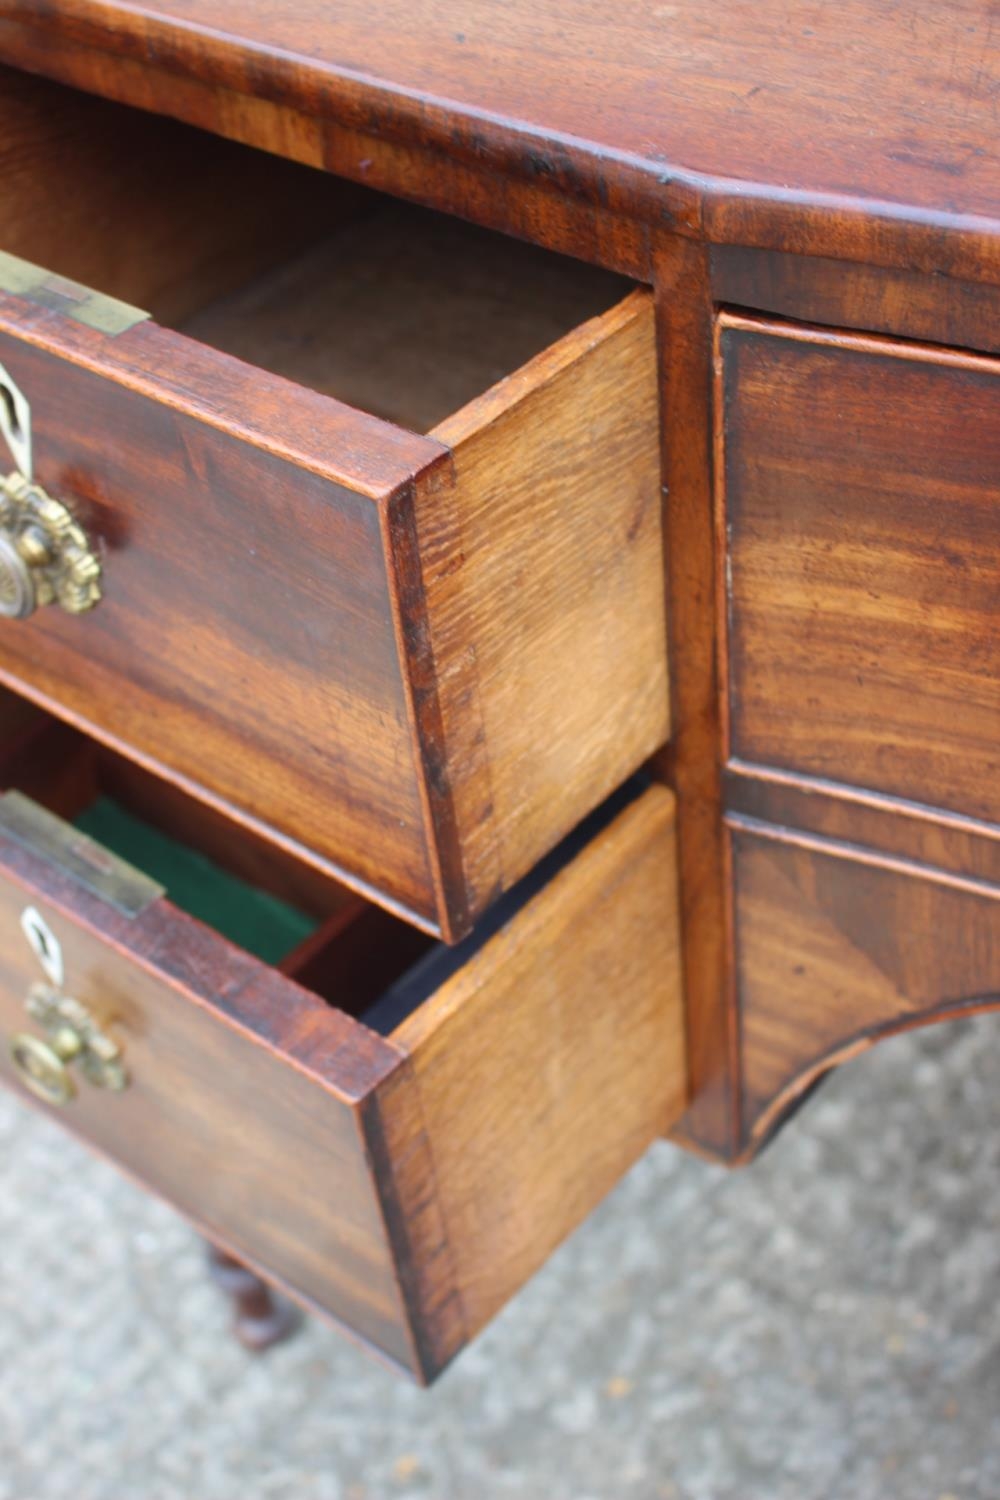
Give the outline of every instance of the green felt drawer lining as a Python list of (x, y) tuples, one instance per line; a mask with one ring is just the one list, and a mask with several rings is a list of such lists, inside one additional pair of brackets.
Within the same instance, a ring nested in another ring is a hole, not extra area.
[(201, 920), (231, 941), (270, 964), (278, 963), (319, 926), (315, 919), (220, 868), (213, 861), (131, 814), (109, 797), (101, 796), (73, 821), (81, 831), (164, 886), (171, 903)]

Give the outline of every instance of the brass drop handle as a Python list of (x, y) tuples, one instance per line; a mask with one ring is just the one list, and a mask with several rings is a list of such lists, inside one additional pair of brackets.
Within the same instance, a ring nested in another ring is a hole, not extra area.
[(25, 619), (41, 606), (55, 603), (71, 614), (81, 614), (95, 607), (101, 598), (101, 565), (83, 529), (64, 505), (18, 471), (0, 479), (0, 618)]
[(25, 1032), (14, 1034), (9, 1045), (10, 1058), (21, 1082), (37, 1096), (52, 1106), (66, 1105), (76, 1094), (76, 1083), (69, 1066), (74, 1064), (92, 1086), (115, 1092), (123, 1091), (129, 1083), (118, 1044), (101, 1030), (84, 1006), (50, 986), (39, 982), (31, 986), (25, 1006), (30, 1016), (39, 1022), (46, 1034), (44, 1038)]

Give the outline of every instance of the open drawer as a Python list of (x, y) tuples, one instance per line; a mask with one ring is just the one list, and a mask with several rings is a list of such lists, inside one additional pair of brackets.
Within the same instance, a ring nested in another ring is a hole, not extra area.
[(63, 725), (13, 722), (0, 763), (0, 808), (0, 1075), (41, 1098), (59, 1120), (179, 1208), (210, 1237), (419, 1377), (430, 1380), (500, 1307), (684, 1107), (685, 1082), (674, 860), (673, 798), (663, 787), (627, 790), (593, 817), (588, 841), (559, 851), (489, 918), (490, 928), (449, 949), (245, 832)]
[[(651, 296), (612, 275), (371, 194), (334, 178), (35, 78), (4, 72), (0, 101), (0, 419), (14, 457), (77, 522), (100, 575), (100, 601), (85, 614), (50, 605), (0, 625), (0, 679), (419, 924), (452, 940), (668, 738), (655, 353)], [(13, 611), (29, 591), (6, 544), (0, 547), (0, 607)]]

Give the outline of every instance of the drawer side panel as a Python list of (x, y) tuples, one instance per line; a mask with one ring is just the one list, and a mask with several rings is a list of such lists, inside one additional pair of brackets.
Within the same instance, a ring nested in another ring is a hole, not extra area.
[(444, 775), (450, 787), (470, 910), (475, 914), (518, 879), (669, 737), (656, 350), (651, 295), (642, 291), (581, 326), (434, 431), (454, 452), (454, 487), (418, 486), (414, 495), (431, 648), (436, 662)]
[[(430, 1151), (420, 1170), (400, 1173), (396, 1187), (408, 1200), (410, 1222), (423, 1218), (426, 1233), (411, 1248), (429, 1257), (411, 1278), (421, 1305), (423, 1342), (441, 1363), (497, 1312), (649, 1146), (678, 1119), (687, 1101), (678, 917), (673, 796), (656, 787), (631, 806), (394, 1034), (393, 1040), (411, 1053), (411, 1074), (400, 1070), (377, 1094), (388, 1138), (412, 1136), (414, 1120), (422, 1118)], [(424, 1204), (432, 1196), (438, 1205), (431, 1232)]]

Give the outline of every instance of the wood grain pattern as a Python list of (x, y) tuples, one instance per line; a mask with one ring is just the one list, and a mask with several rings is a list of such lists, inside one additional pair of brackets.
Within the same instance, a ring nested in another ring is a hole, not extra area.
[(738, 246), (713, 246), (710, 253), (712, 292), (716, 302), (806, 322), (920, 340), (989, 353), (1000, 353), (1000, 286), (923, 272)]
[[(124, 1093), (108, 1095), (81, 1081), (75, 1099), (53, 1117), (178, 1207), (215, 1243), (346, 1328), (422, 1381), (433, 1378), (679, 1113), (686, 1098), (672, 795), (655, 787), (633, 802), (385, 1040), (282, 974), (276, 973), (160, 898), (130, 921), (27, 845), (0, 834), (0, 1036), (37, 1029), (24, 1013), (23, 997), (42, 973), (19, 925), (28, 904), (41, 911), (64, 951), (66, 986), (122, 1043), (131, 1080)], [(365, 946), (372, 970), (386, 966), (384, 917), (371, 924), (341, 911), (322, 930), (329, 949), (323, 964), (332, 1002), (338, 999), (338, 977), (351, 995)], [(18, 1087), (4, 1046), (0, 1079)]]
[(465, 889), (472, 910), (479, 910), (533, 866), (542, 854), (669, 737), (669, 706), (666, 667), (656, 367), (652, 298), (639, 291), (603, 317), (592, 319), (432, 432), (453, 454), (452, 484), (415, 487), (414, 519), (431, 651), (436, 667), (444, 772), (451, 787)]
[(551, 188), (542, 176), (518, 181), (480, 160), (447, 159), (422, 139), (387, 139), (376, 116), (361, 129), (309, 115), (303, 108), (161, 71), (154, 60), (121, 57), (103, 58), (55, 36), (46, 37), (43, 67), (37, 31), (0, 17), (0, 48), (6, 61), (130, 106), (182, 120), (201, 129), (375, 188), (503, 231), (638, 279), (648, 279), (650, 262), (648, 226), (602, 204), (567, 198)]
[(1000, 555), (997, 497), (1000, 450), (1000, 364), (990, 359), (904, 344), (722, 318), (719, 400), (725, 407), (724, 510), (730, 538), (730, 752), (743, 761), (768, 764), (921, 802), (979, 819), (999, 821), (1000, 651), (995, 624)]
[(752, 1151), (819, 1075), (892, 1031), (982, 1009), (1000, 1009), (1000, 889), (956, 880), (944, 873), (852, 849), (830, 841), (746, 821), (733, 826), (737, 953), (744, 1054), (744, 1144)]
[(725, 854), (722, 820), (720, 693), (721, 652), (716, 607), (716, 557), (711, 480), (712, 447), (711, 364), (713, 315), (707, 258), (701, 247), (673, 238), (657, 246), (657, 335), (664, 357), (661, 390), (666, 492), (665, 524), (669, 651), (674, 731), (672, 742), (656, 761), (657, 773), (676, 788), (691, 1107), (677, 1135), (681, 1142), (726, 1158), (735, 1148), (738, 1130), (738, 1040), (732, 991)]
[(786, 772), (730, 761), (726, 775), (726, 807), (731, 811), (774, 825), (810, 832), (962, 876), (1000, 886), (1000, 827), (904, 800)]
[[(772, 363), (729, 394), (723, 460), (743, 445), (733, 557), (726, 558), (726, 513), (712, 542), (709, 329), (713, 300), (938, 343), (994, 350), (1000, 263), (1000, 162), (991, 112), (1000, 59), (987, 0), (963, 0), (935, 11), (876, 0), (729, 8), (725, 25), (693, 0), (665, 8), (628, 1), (614, 24), (573, 0), (465, 8), (459, 32), (452, 7), (426, 0), (410, 8), (220, 0), (52, 0), (12, 4), (0, 20), (0, 54), (12, 61), (657, 282), (676, 743), (657, 758), (657, 774), (677, 784), (692, 1102), (681, 1140), (732, 1155), (752, 1119), (755, 1142), (781, 1110), (755, 1075), (741, 1104), (741, 1033), (734, 992), (723, 805), (858, 845), (837, 860), (972, 899), (995, 868), (997, 716), (991, 490), (997, 470), (990, 362), (868, 339), (772, 328)], [(425, 920), (455, 935), (543, 836), (501, 819), (504, 756), (522, 731), (500, 666), (481, 676), (495, 641), (462, 578), (507, 579), (503, 556), (464, 555), (455, 539), (477, 516), (474, 487), (467, 516), (440, 454), (378, 504), (406, 709), (416, 741), (414, 780), (427, 849)], [(453, 1285), (426, 1269), (443, 1250), (441, 1205), (398, 1220), (422, 1251), (402, 1278), (410, 1307), (427, 1306), (425, 1364), (445, 1356), (468, 1321)], [(935, 914), (931, 896), (882, 897), (872, 889), (894, 943)], [(532, 396), (504, 413), (452, 445), (470, 466), (496, 426), (531, 422)], [(423, 1147), (395, 1185), (398, 1201), (417, 1201), (428, 1158)], [(562, 679), (540, 651), (528, 688), (540, 705)], [(731, 631), (716, 604), (728, 561), (734, 563)], [(399, 1071), (385, 1129), (414, 1107)], [(897, 1002), (861, 982), (876, 1028)], [(983, 955), (977, 920), (940, 909)], [(482, 629), (482, 650), (461, 656), (446, 643)], [(854, 937), (840, 955), (842, 988), (856, 958)], [(813, 1011), (803, 1005), (801, 1043), (808, 1043)], [(635, 728), (635, 749), (652, 730), (652, 715)], [(576, 709), (602, 700), (583, 686)], [(790, 893), (783, 921), (798, 921)]]
[[(0, 70), (0, 167), (3, 215), (0, 249), (152, 312), (164, 323), (181, 319), (234, 284), (254, 277), (351, 213), (358, 194), (349, 185), (155, 116), (124, 111), (112, 104), (2, 66)], [(218, 213), (220, 193), (225, 193), (226, 213)]]
[[(297, 845), (432, 922), (435, 905), (406, 695), (395, 635), (377, 499), (336, 482), (327, 455), (350, 461), (347, 410), (146, 324), (113, 341), (11, 297), (0, 297), (0, 360), (32, 399), (39, 481), (72, 504), (104, 553), (105, 598), (93, 615), (74, 619), (52, 609), (4, 630), (0, 643), (0, 675), (97, 733)], [(408, 483), (407, 444), (421, 442), (400, 432), (375, 454), (383, 474), (397, 449), (396, 485)], [(282, 452), (274, 453), (275, 411), (281, 414)], [(140, 376), (129, 354), (158, 372)]]
[(417, 433), (423, 433), (449, 418), (591, 318), (608, 311), (630, 291), (627, 281), (453, 220), (369, 195), (364, 212), (265, 275), (251, 280), (232, 279), (233, 290), (183, 323), (188, 336)]
[[(673, 1124), (685, 1106), (684, 1019), (681, 992), (673, 797), (657, 787), (633, 804), (463, 969), (397, 1029), (392, 1040), (407, 1052), (431, 1151), (433, 1174), (458, 1306), (449, 1306), (436, 1344), (443, 1359), (494, 1315), (658, 1135)], [(416, 1105), (402, 1074), (378, 1090), (388, 1140), (407, 1135)], [(430, 1184), (411, 1177), (402, 1185), (420, 1203)], [(437, 1276), (421, 1288), (439, 1306)]]
[[(0, 1031), (34, 1030), (22, 1007), (29, 985), (43, 976), (19, 926), (20, 912), (31, 903), (42, 913), (63, 947), (68, 987), (122, 1042), (132, 1082), (122, 1095), (108, 1095), (84, 1084), (58, 1119), (196, 1221), (212, 1238), (348, 1325), (407, 1367), (414, 1361), (391, 1254), (366, 1156), (358, 1105), (368, 1092), (401, 1062), (398, 1051), (160, 900), (131, 922), (27, 850), (4, 838), (0, 842)], [(14, 1083), (6, 1046), (0, 1052), (0, 1077)]]
[[(810, 1), (730, 4), (723, 27), (712, 9), (692, 0), (661, 7), (625, 0), (610, 27), (604, 9), (570, 0), (496, 7), (487, 0), (466, 4), (457, 26), (453, 5), (431, 0), (407, 7), (300, 0), (278, 7), (264, 0), (46, 0), (9, 0), (0, 32), (1, 55), (44, 72), (74, 58), (77, 77), (99, 92), (121, 61), (150, 61), (180, 90), (190, 79), (231, 95), (251, 96), (272, 107), (273, 143), (288, 140), (288, 112), (434, 147), (434, 151), (599, 204), (723, 242), (757, 244), (996, 280), (1000, 259), (1000, 169), (992, 107), (1000, 67), (990, 0), (956, 0), (944, 7), (862, 0), (818, 7)], [(296, 124), (293, 143), (308, 134)]]
[[(251, 233), (244, 215), (207, 214), (205, 198), (236, 147), (208, 139), (184, 208), (218, 220), (171, 266), (175, 240), (158, 241), (160, 218), (184, 199), (179, 179), (149, 217), (148, 239), (125, 236), (141, 267), (127, 284), (133, 293), (175, 276), (167, 297), (194, 334), (226, 346), (252, 365), (150, 321), (111, 339), (63, 317), (46, 296), (0, 294), (0, 357), (33, 405), (39, 480), (76, 509), (104, 556), (105, 597), (95, 614), (77, 621), (49, 611), (2, 633), (0, 677), (286, 849), (452, 939), (662, 743), (668, 732), (659, 523), (655, 350), (648, 294), (616, 308), (622, 283), (604, 273), (348, 191), (344, 202), (329, 178), (275, 162), (235, 179), (258, 213), (280, 212), (285, 179), (317, 183), (315, 232), (321, 239), (336, 213), (358, 215), (329, 242), (247, 286), (247, 258), (235, 257), (226, 296), (208, 306), (231, 240)], [(108, 120), (136, 133), (136, 161), (160, 134), (179, 167), (192, 132), (14, 74), (14, 217), (39, 255), (93, 202), (105, 229), (79, 259), (117, 293), (113, 221), (135, 207), (122, 199)], [(70, 188), (51, 234), (44, 211), (33, 242), (23, 157), (42, 197)], [(448, 412), (438, 437), (420, 437), (334, 398), (330, 391), (421, 427)], [(63, 161), (59, 146), (74, 124), (88, 141)]]

